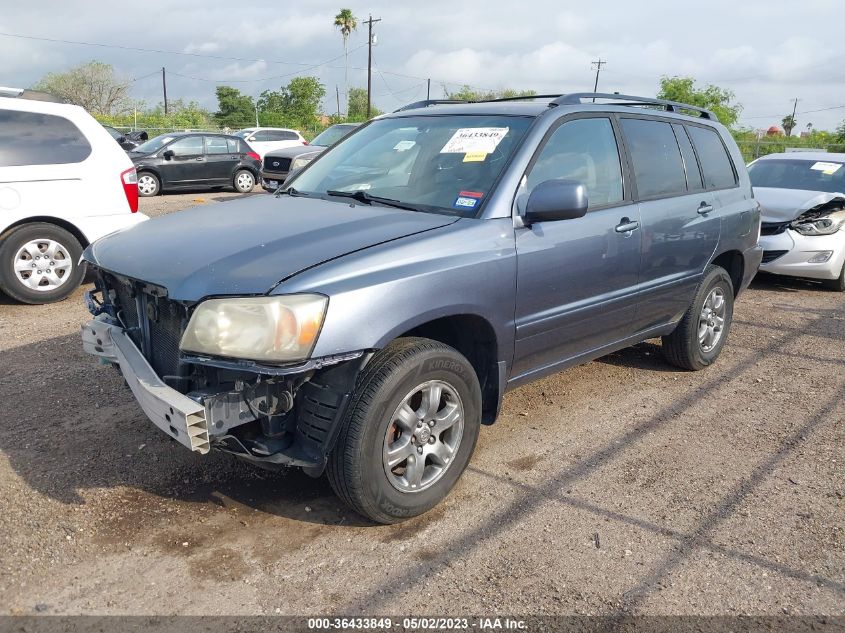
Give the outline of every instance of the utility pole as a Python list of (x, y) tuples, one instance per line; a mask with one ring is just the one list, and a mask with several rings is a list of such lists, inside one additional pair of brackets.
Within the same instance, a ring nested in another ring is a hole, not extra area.
[(254, 104), (255, 113), (255, 117), (256, 127), (260, 127), (259, 121), (259, 117), (257, 101)]
[(430, 98), (431, 79), (429, 78), (428, 78), (427, 83), (427, 100), (430, 100), (431, 96)]
[(792, 113), (790, 120), (790, 126), (787, 132), (787, 137), (791, 137), (791, 133), (794, 128), (795, 124), (795, 119), (797, 108), (797, 104), (800, 98), (794, 98), (794, 105)]
[[(598, 84), (599, 80), (599, 76), (603, 65), (607, 65), (605, 64), (608, 63), (600, 58), (596, 61), (591, 62), (591, 66), (596, 69), (596, 73), (594, 87), (593, 93), (597, 92)], [(595, 102), (595, 98), (593, 98), (592, 101)]]
[(340, 117), (340, 105), (339, 92), (339, 88), (336, 83), (336, 90), (337, 110), (337, 115), (339, 119)]
[(161, 70), (162, 72), (162, 83), (163, 89), (164, 109), (164, 113), (166, 117), (168, 113), (167, 87), (166, 89), (166, 74), (165, 69), (163, 66)]
[(373, 23), (381, 21), (381, 19), (373, 19), (371, 13), (368, 20), (363, 22), (368, 25), (368, 67), (367, 90), (367, 118), (370, 119), (371, 109), (371, 93), (372, 89), (371, 85), (372, 71), (372, 57), (373, 35)]

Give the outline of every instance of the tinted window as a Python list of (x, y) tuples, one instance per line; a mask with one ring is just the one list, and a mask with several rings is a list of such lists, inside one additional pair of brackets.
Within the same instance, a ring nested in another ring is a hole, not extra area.
[(770, 187), (834, 193), (845, 193), (845, 166), (842, 162), (789, 159), (771, 159), (755, 161), (749, 168), (752, 185), (756, 187)]
[(632, 160), (639, 197), (644, 198), (686, 193), (686, 177), (679, 147), (670, 124), (660, 121), (622, 118), (622, 125)]
[(203, 154), (203, 137), (199, 136), (189, 136), (177, 140), (170, 144), (167, 149), (173, 151), (175, 156), (184, 156), (199, 155)]
[(205, 139), (206, 154), (225, 154), (229, 153), (228, 144), (227, 139), (222, 137), (207, 136)]
[(348, 126), (336, 125), (331, 127), (330, 127), (315, 137), (311, 143), (311, 145), (320, 146), (329, 146), (335, 143), (355, 129), (355, 126)]
[(560, 126), (551, 136), (543, 147), (527, 178), (527, 188), (529, 192), (539, 183), (553, 179), (567, 179), (581, 182), (587, 189), (589, 208), (620, 202), (623, 198), (622, 176), (618, 149), (611, 121), (605, 118), (587, 118), (567, 122)]
[(283, 140), (287, 141), (292, 140), (298, 140), (299, 136), (295, 132), (289, 131), (279, 132), (279, 140)]
[(267, 131), (259, 131), (254, 133), (253, 137), (249, 137), (255, 142), (265, 142), (275, 140), (272, 136), (272, 133)]
[(91, 147), (86, 138), (72, 122), (62, 117), (36, 113), (0, 110), (0, 166), (40, 165), (77, 163), (87, 158), (91, 152)]
[(673, 129), (675, 133), (677, 141), (680, 147), (686, 173), (688, 189), (691, 191), (698, 191), (703, 189), (702, 177), (693, 148), (685, 130), (684, 126), (673, 124)]
[(244, 143), (235, 139), (228, 138), (230, 139), (226, 139), (228, 150), (231, 153), (237, 153), (247, 151), (242, 147)]
[(715, 130), (688, 125), (687, 129), (694, 145), (700, 162), (706, 188), (728, 188), (736, 185), (736, 176), (731, 162), (723, 143)]

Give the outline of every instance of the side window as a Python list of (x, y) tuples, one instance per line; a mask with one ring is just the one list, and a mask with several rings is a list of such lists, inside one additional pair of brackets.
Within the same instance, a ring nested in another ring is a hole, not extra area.
[(691, 191), (699, 191), (703, 189), (702, 177), (692, 145), (683, 126), (678, 124), (673, 124), (672, 126), (682, 154), (686, 173), (688, 190)]
[(267, 131), (259, 131), (252, 134), (250, 138), (254, 137), (254, 142), (265, 142), (275, 140), (272, 136), (272, 133)]
[(205, 139), (205, 150), (207, 154), (225, 154), (229, 153), (228, 144), (227, 139), (222, 137), (206, 136)]
[(227, 138), (226, 141), (229, 154), (230, 153), (237, 153), (242, 152), (247, 150), (241, 150), (241, 145), (246, 144), (237, 139)]
[(289, 141), (294, 140), (298, 140), (299, 136), (295, 132), (289, 131), (280, 132), (280, 140)]
[(621, 202), (623, 198), (622, 174), (618, 148), (611, 121), (606, 118), (585, 118), (566, 122), (556, 129), (541, 150), (527, 177), (526, 189), (529, 193), (540, 182), (553, 179), (565, 179), (579, 181), (586, 187), (590, 208)]
[(631, 156), (639, 198), (646, 198), (686, 193), (687, 189), (685, 172), (679, 146), (670, 124), (662, 121), (622, 118), (622, 126)]
[(0, 109), (0, 166), (44, 165), (77, 163), (86, 159), (91, 153), (91, 147), (84, 135), (71, 121), (60, 116)]
[(737, 185), (736, 175), (731, 161), (724, 145), (718, 133), (713, 129), (694, 126), (687, 126), (690, 137), (696, 149), (700, 161), (706, 188), (710, 189), (714, 188), (718, 189), (731, 188)]
[(173, 151), (174, 155), (179, 156), (186, 156), (203, 155), (203, 136), (188, 136), (177, 140), (170, 144), (167, 149)]

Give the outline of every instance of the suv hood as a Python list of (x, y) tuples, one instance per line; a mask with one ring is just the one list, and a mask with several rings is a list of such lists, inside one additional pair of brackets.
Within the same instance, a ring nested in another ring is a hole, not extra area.
[(301, 155), (313, 152), (318, 153), (323, 151), (326, 147), (314, 145), (305, 145), (273, 150), (266, 153), (264, 158), (295, 158)]
[(264, 295), (282, 280), (329, 260), (382, 243), (452, 224), (458, 217), (355, 204), (306, 198), (281, 198), (259, 195), (246, 199), (194, 208), (142, 223), (99, 240), (87, 249), (83, 256), (87, 261), (107, 271), (166, 288), (171, 299), (192, 302), (213, 295)]
[(815, 191), (764, 187), (754, 187), (754, 196), (761, 206), (761, 219), (766, 222), (779, 223), (792, 221), (811, 209), (825, 205), (833, 201), (841, 201), (845, 204), (845, 193), (831, 193)]

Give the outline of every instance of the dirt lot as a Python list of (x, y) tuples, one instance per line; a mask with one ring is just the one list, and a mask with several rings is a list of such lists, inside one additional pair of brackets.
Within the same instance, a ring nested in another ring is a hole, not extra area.
[[(473, 463), (447, 501), (426, 515), (394, 527), (371, 526), (339, 504), (326, 482), (293, 471), (280, 474), (258, 471), (223, 455), (193, 456), (146, 421), (118, 374), (82, 353), (77, 329), (86, 316), (81, 290), (62, 304), (27, 308), (0, 298), (0, 613), (94, 614), (457, 614), (478, 613), (550, 614), (635, 612), (657, 614), (844, 614), (845, 610), (845, 297), (806, 282), (759, 279), (738, 303), (730, 342), (717, 365), (701, 373), (676, 372), (661, 360), (657, 344), (646, 343), (508, 394), (499, 423), (483, 429)], [(159, 215), (198, 201), (212, 205), (235, 194), (204, 192), (141, 201), (145, 211)]]

